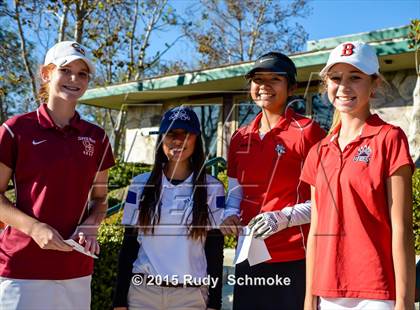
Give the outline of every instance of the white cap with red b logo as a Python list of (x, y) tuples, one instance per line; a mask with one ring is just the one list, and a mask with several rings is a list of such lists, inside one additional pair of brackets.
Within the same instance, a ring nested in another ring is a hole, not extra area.
[(377, 55), (374, 48), (363, 42), (359, 41), (349, 42), (342, 43), (333, 49), (329, 56), (326, 66), (321, 70), (320, 75), (322, 76), (326, 74), (332, 66), (338, 63), (346, 63), (351, 65), (355, 67), (364, 73), (368, 75), (379, 74), (379, 64)]

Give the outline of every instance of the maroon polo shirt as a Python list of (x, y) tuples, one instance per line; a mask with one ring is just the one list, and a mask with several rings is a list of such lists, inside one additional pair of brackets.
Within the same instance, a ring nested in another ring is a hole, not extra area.
[[(69, 125), (62, 129), (56, 126), (47, 111), (45, 104), (33, 112), (13, 117), (0, 126), (0, 161), (12, 169), (16, 194), (16, 207), (25, 213), (55, 228), (64, 239), (69, 239), (78, 225), (81, 217), (86, 218), (88, 211), (82, 214), (88, 202), (88, 195), (97, 172), (107, 169), (114, 165), (114, 160), (107, 136), (103, 129), (81, 119), (77, 111), (71, 120)], [(93, 271), (93, 259), (76, 251), (68, 252), (41, 249), (29, 236), (8, 225), (0, 236), (0, 276), (21, 279), (68, 279), (90, 275)]]

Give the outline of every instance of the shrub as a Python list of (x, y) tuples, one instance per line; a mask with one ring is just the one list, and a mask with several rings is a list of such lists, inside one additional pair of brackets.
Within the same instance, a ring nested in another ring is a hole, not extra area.
[(137, 175), (151, 170), (151, 166), (142, 164), (134, 163), (127, 163), (118, 161), (115, 166), (110, 169), (109, 174), (109, 189), (117, 189), (129, 185), (132, 178)]
[(420, 252), (420, 170), (418, 169), (417, 168), (413, 176), (413, 228), (415, 239), (415, 246), (416, 252), (419, 256)]
[(94, 272), (92, 279), (92, 300), (91, 309), (98, 310), (111, 309), (112, 305), (113, 289), (115, 284), (117, 273), (118, 254), (122, 243), (124, 230), (121, 225), (122, 211), (121, 211), (106, 219), (102, 224), (99, 230), (98, 239), (100, 246), (100, 252), (99, 259), (95, 260)]

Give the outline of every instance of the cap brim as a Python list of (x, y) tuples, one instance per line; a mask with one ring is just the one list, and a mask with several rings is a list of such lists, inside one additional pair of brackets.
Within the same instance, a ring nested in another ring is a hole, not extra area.
[(251, 69), (245, 76), (246, 79), (250, 79), (256, 72), (271, 72), (280, 75), (284, 76), (288, 76), (287, 72), (285, 71), (279, 71), (273, 70), (273, 69), (270, 65), (270, 67), (259, 66), (259, 67)]
[(333, 66), (340, 63), (347, 64), (351, 65), (365, 74), (368, 75), (378, 74), (379, 72), (362, 69), (360, 65), (357, 64), (352, 62), (338, 61), (326, 65), (320, 72), (319, 74), (321, 77), (326, 75), (332, 66)]
[(95, 67), (91, 61), (86, 57), (76, 55), (72, 55), (70, 56), (63, 57), (61, 58), (57, 58), (54, 62), (54, 64), (58, 66), (62, 66), (70, 63), (76, 60), (82, 60), (85, 62), (89, 69), (89, 73), (93, 75), (95, 75), (96, 72)]
[(164, 134), (170, 131), (170, 130), (181, 129), (182, 129), (190, 133), (197, 134), (195, 135), (200, 135), (201, 133), (202, 132), (184, 123), (173, 122), (168, 126), (162, 127), (159, 129), (159, 133), (162, 134)]

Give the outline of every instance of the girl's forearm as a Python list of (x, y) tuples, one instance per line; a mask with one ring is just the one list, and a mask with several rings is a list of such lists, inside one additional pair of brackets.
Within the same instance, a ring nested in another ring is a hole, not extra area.
[(0, 193), (0, 220), (8, 225), (9, 225), (30, 236), (31, 236), (33, 227), (36, 223), (40, 223), (37, 219), (30, 216), (26, 214), (14, 206), (10, 200), (6, 197), (4, 193)]
[(415, 285), (415, 262), (414, 241), (412, 229), (407, 229), (404, 227), (393, 227), (392, 238), (392, 251), (396, 285), (396, 309), (411, 309), (414, 303)]

